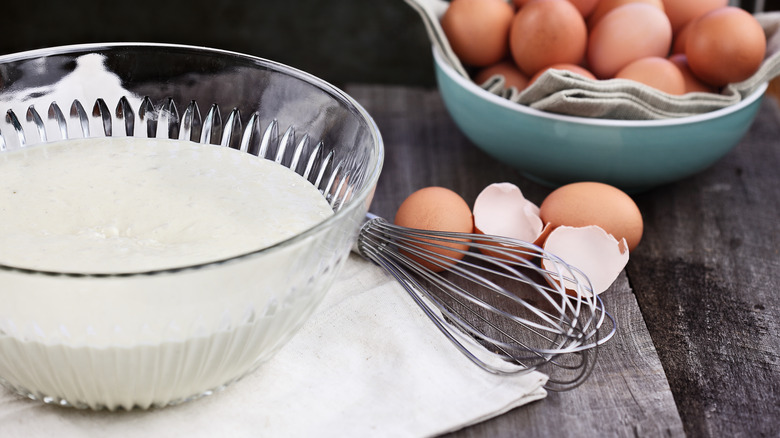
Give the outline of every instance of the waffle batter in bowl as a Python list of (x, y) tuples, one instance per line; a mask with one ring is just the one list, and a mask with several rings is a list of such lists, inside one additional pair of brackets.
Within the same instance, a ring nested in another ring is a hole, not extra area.
[(213, 49), (157, 44), (109, 44), (60, 47), (0, 57), (0, 104), (7, 117), (0, 124), (0, 166), (5, 169), (0, 181), (4, 220), (0, 226), (0, 285), (0, 380), (7, 388), (31, 398), (67, 406), (111, 410), (167, 406), (214, 392), (250, 373), (284, 344), (312, 313), (337, 274), (356, 237), (380, 172), (384, 152), (380, 135), (369, 115), (345, 93), (310, 75), (267, 60)]

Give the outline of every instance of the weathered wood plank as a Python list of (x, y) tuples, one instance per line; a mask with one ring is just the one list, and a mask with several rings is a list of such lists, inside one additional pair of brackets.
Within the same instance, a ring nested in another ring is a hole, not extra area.
[(780, 119), (780, 109), (774, 99), (767, 98), (750, 133), (736, 149), (710, 169), (690, 179), (645, 194), (637, 198), (646, 220), (645, 240), (633, 255), (628, 274), (667, 374), (687, 432), (691, 436), (778, 436), (780, 425), (780, 307), (777, 300), (780, 287)]
[[(572, 391), (550, 394), (545, 400), (514, 410), (500, 417), (457, 432), (452, 436), (528, 436), (535, 437), (558, 436), (678, 436), (683, 435), (683, 428), (663, 370), (627, 279), (624, 273), (611, 289), (603, 295), (609, 309), (619, 321), (620, 329), (615, 338), (599, 350), (599, 359), (591, 377), (584, 385)], [(519, 185), (526, 197), (539, 204), (550, 189), (528, 181), (512, 169), (497, 162), (474, 147), (457, 129), (449, 117), (436, 91), (419, 88), (356, 86), (346, 88), (374, 117), (383, 135), (387, 151), (386, 161), (371, 210), (391, 220), (403, 199), (414, 190), (429, 185), (445, 186), (458, 192), (471, 204), (482, 189), (490, 183), (508, 181)]]

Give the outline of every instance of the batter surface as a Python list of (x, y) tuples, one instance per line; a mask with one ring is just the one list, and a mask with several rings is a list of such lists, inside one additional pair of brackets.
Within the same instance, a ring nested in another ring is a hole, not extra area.
[(0, 154), (0, 249), (0, 264), (50, 271), (79, 272), (131, 272), (199, 264), (245, 253), (277, 243), (313, 226), (333, 214), (323, 196), (308, 182), (284, 166), (232, 149), (183, 141), (127, 137), (69, 140)]

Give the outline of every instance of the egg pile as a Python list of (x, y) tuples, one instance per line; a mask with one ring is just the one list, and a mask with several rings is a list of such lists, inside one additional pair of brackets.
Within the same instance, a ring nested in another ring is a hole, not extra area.
[(472, 79), (480, 84), (495, 74), (504, 76), (507, 86), (522, 90), (550, 68), (570, 71), (592, 79), (622, 78), (636, 81), (673, 95), (679, 95), (691, 92), (716, 92), (724, 85), (744, 80), (756, 72), (763, 61), (766, 50), (766, 38), (762, 27), (754, 17), (743, 9), (728, 5), (728, 0), (512, 0), (452, 0), (441, 20), (441, 25), (454, 52), (463, 63), (475, 70)]
[[(539, 207), (526, 199), (519, 188), (512, 183), (493, 183), (480, 192), (471, 210), (463, 198), (453, 191), (442, 187), (425, 187), (411, 194), (399, 207), (394, 220), (395, 224), (415, 229), (484, 234), (511, 238), (536, 244), (580, 270), (590, 282), (594, 294), (598, 294), (608, 289), (628, 262), (629, 254), (640, 242), (643, 231), (643, 221), (639, 209), (630, 196), (613, 186), (597, 182), (578, 182), (562, 186), (550, 193)], [(496, 244), (502, 251), (482, 251), (487, 254), (503, 258), (512, 253), (512, 247)], [(424, 245), (426, 249), (448, 257), (462, 258), (463, 254)], [(417, 260), (434, 271), (443, 271), (446, 264), (437, 266)], [(468, 249), (464, 242), (459, 249)]]

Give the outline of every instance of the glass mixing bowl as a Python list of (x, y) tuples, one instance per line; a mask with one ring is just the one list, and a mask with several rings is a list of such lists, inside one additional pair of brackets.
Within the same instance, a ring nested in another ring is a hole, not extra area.
[(376, 186), (384, 155), (380, 133), (369, 115), (352, 98), (326, 82), (291, 67), (255, 57), (208, 48), (158, 44), (91, 44), (44, 49), (0, 57), (0, 153), (66, 139), (93, 137), (164, 137), (229, 147), (281, 163), (312, 181), (336, 213), (312, 228), (273, 246), (198, 265), (131, 273), (45, 272), (0, 264), (0, 382), (14, 392), (49, 403), (93, 409), (143, 408), (167, 406), (207, 395), (245, 376), (274, 354), (309, 317), (334, 280), (353, 245)]

